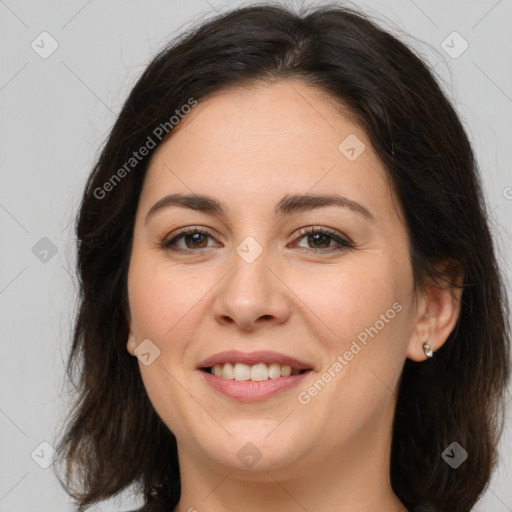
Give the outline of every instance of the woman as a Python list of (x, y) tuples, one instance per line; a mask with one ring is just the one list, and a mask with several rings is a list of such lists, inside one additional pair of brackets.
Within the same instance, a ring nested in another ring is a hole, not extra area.
[(78, 366), (80, 394), (59, 448), (66, 488), (81, 510), (136, 483), (145, 497), (144, 510), (347, 511), (470, 510), (487, 485), (496, 462), (506, 385), (509, 378), (507, 308), (472, 150), (457, 115), (424, 63), (408, 48), (359, 13), (336, 6), (311, 9), (299, 15), (279, 6), (259, 6), (237, 9), (209, 21), (169, 45), (150, 64), (133, 89), (88, 180), (77, 222), (80, 303), (68, 369)]

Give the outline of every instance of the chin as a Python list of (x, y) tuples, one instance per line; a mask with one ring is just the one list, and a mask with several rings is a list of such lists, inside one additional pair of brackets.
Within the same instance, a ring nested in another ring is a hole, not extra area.
[(286, 432), (282, 431), (285, 436), (272, 438), (274, 434), (269, 434), (271, 429), (266, 428), (260, 431), (255, 431), (231, 438), (227, 434), (222, 440), (209, 439), (207, 444), (204, 448), (205, 455), (218, 464), (255, 475), (260, 472), (273, 471), (292, 465), (299, 460), (304, 452), (297, 452), (297, 446), (301, 444), (291, 436), (286, 436)]

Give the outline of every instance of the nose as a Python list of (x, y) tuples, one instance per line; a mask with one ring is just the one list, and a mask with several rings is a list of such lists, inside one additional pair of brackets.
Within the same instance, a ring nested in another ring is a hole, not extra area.
[(215, 320), (222, 325), (232, 324), (245, 331), (253, 331), (263, 327), (282, 324), (289, 318), (290, 310), (286, 286), (279, 277), (279, 273), (266, 256), (268, 251), (264, 251), (255, 261), (250, 263), (246, 261), (236, 253), (233, 254), (233, 267), (219, 284), (213, 306), (213, 312)]

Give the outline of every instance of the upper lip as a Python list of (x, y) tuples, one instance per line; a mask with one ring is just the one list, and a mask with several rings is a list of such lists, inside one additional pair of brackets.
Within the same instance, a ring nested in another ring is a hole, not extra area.
[(233, 350), (231, 351), (226, 351), (215, 354), (207, 358), (198, 364), (198, 368), (210, 368), (217, 364), (223, 364), (227, 362), (236, 363), (241, 363), (249, 365), (254, 365), (260, 363), (268, 363), (266, 364), (276, 363), (290, 366), (292, 370), (303, 370), (312, 369), (310, 364), (287, 355), (272, 351), (265, 351), (245, 352)]

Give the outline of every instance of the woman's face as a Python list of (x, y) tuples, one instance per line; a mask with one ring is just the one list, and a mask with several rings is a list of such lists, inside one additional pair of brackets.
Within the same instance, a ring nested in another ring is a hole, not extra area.
[[(195, 106), (154, 156), (147, 174), (137, 211), (128, 282), (131, 334), (126, 348), (138, 357), (145, 388), (158, 414), (177, 438), (180, 460), (197, 460), (204, 466), (294, 471), (351, 454), (370, 458), (389, 443), (398, 381), (413, 338), (419, 310), (415, 300), (406, 228), (387, 181), (385, 170), (362, 129), (336, 111), (320, 92), (303, 83), (296, 81), (221, 93)], [(204, 371), (216, 362), (215, 376)]]

